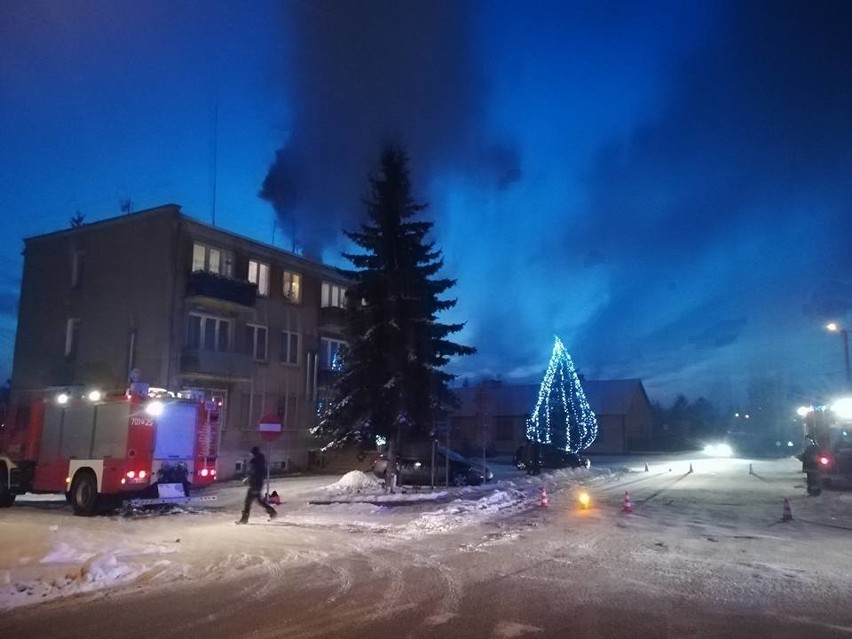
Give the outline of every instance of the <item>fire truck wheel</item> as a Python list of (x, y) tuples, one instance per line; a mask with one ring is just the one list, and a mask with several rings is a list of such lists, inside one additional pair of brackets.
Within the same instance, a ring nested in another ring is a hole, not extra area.
[(0, 462), (0, 508), (5, 508), (10, 507), (13, 505), (16, 496), (10, 490), (8, 484), (8, 471), (5, 463)]
[(91, 516), (97, 513), (98, 509), (98, 498), (96, 478), (92, 472), (83, 470), (78, 472), (73, 479), (70, 492), (71, 496), (71, 504), (75, 514), (85, 516)]

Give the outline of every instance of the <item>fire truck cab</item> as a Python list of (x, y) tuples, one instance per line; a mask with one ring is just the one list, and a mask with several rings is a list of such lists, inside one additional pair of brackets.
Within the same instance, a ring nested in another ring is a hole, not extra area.
[(6, 421), (0, 428), (0, 507), (11, 507), (17, 495), (27, 493), (63, 493), (77, 515), (91, 515), (124, 502), (139, 505), (188, 501), (191, 489), (210, 485), (215, 479), (220, 410), (221, 406), (190, 392), (173, 393), (134, 382), (126, 391), (104, 394), (94, 391), (66, 390), (44, 393), (12, 405)]

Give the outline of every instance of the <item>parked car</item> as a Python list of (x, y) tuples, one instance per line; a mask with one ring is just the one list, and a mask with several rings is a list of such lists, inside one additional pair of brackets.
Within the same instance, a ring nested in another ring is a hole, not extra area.
[[(468, 459), (454, 451), (438, 446), (435, 455), (435, 467), (434, 480), (436, 485), (443, 485), (446, 478), (447, 464), (449, 462), (449, 483), (456, 486), (473, 485), (479, 485), (493, 480), (494, 476), (492, 470), (480, 463)], [(433, 480), (431, 463), (432, 459), (431, 450), (426, 450), (418, 454), (405, 454), (398, 457), (397, 462), (399, 470), (399, 483), (410, 485), (431, 485)], [(383, 480), (387, 478), (387, 460), (386, 455), (382, 454), (373, 461), (372, 468), (375, 475)]]
[[(551, 444), (538, 444), (539, 450), (539, 469), (588, 468), (592, 465), (589, 458), (572, 452), (563, 450)], [(530, 455), (529, 444), (519, 447), (514, 456), (514, 462), (516, 467), (521, 470), (529, 470), (530, 460)]]

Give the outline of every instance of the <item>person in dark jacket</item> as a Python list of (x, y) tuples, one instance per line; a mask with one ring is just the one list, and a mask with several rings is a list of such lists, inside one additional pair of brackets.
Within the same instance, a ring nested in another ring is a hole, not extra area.
[(247, 479), (248, 487), (241, 519), (236, 522), (238, 524), (247, 524), (249, 519), (250, 511), (253, 504), (256, 500), (264, 509), (272, 520), (277, 516), (277, 511), (264, 500), (261, 496), (264, 481), (267, 475), (267, 466), (265, 457), (257, 446), (251, 449), (252, 456), (248, 466)]

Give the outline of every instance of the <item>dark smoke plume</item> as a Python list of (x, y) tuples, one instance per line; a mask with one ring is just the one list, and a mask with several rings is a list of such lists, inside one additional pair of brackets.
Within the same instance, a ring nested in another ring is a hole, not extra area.
[(521, 177), (517, 152), (507, 144), (487, 140), (482, 125), (486, 90), (472, 53), (474, 20), (470, 3), (454, 0), (431, 0), (427, 2), (400, 2), (396, 0), (313, 0), (286, 3), (285, 29), (289, 44), (285, 90), (292, 104), (291, 135), (275, 155), (259, 195), (271, 203), (287, 229), (294, 227), (306, 254), (318, 257), (322, 248), (336, 244), (343, 229), (351, 229), (361, 218), (368, 174), (375, 167), (382, 145), (390, 140), (403, 144), (411, 158), (415, 188), (423, 199), (430, 179), (440, 172), (465, 170), (472, 179), (503, 189)]

